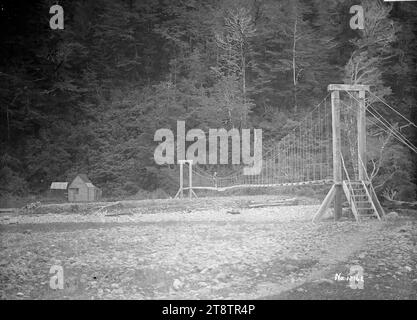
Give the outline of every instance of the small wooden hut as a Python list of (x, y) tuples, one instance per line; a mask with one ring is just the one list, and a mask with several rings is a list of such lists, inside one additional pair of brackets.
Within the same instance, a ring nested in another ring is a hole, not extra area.
[(52, 182), (50, 188), (50, 197), (53, 199), (57, 199), (66, 201), (66, 200), (68, 196), (67, 192), (68, 182)]
[(96, 201), (101, 198), (101, 191), (98, 187), (94, 186), (92, 182), (89, 179), (86, 174), (78, 174), (70, 184), (68, 188), (68, 198), (69, 202), (81, 202)]

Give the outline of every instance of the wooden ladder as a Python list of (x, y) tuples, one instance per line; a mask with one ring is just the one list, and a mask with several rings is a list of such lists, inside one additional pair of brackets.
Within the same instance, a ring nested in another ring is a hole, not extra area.
[(357, 181), (343, 180), (343, 189), (347, 198), (355, 218), (357, 222), (364, 221), (362, 220), (376, 218), (381, 221), (381, 218), (375, 205), (370, 192), (370, 188), (365, 181)]

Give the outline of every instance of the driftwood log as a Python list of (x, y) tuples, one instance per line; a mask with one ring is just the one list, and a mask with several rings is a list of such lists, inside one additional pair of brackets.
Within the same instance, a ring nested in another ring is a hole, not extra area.
[(108, 217), (112, 217), (119, 216), (127, 215), (131, 216), (134, 214), (130, 211), (126, 211), (128, 212), (120, 212), (111, 214), (107, 214), (104, 216)]
[(123, 207), (123, 206), (118, 200), (117, 202), (102, 206), (96, 211), (95, 210), (94, 214), (102, 213), (103, 211), (107, 211), (109, 209), (119, 209)]
[(286, 199), (274, 201), (272, 201), (261, 203), (250, 203), (246, 206), (249, 208), (257, 208), (275, 206), (279, 206), (296, 205), (298, 204), (298, 200), (296, 198), (292, 198), (290, 199)]

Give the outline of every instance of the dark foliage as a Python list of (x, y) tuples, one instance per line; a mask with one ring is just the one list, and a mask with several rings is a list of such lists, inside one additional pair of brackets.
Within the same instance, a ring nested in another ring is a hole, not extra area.
[[(142, 190), (164, 189), (172, 192), (167, 168), (161, 168), (154, 163), (153, 154), (156, 144), (153, 140), (154, 131), (162, 127), (175, 129), (176, 120), (186, 120), (187, 126), (205, 129), (212, 127), (255, 127), (264, 129), (264, 141), (284, 136), (293, 122), (299, 119), (324, 97), (328, 83), (340, 83), (350, 77), (349, 64), (351, 59), (381, 59), (373, 62), (377, 76), (367, 79), (407, 116), (415, 119), (416, 88), (415, 69), (417, 54), (415, 37), (417, 16), (417, 6), (411, 3), (396, 3), (384, 19), (397, 27), (394, 37), (384, 48), (365, 44), (370, 38), (349, 28), (349, 7), (357, 2), (336, 0), (319, 1), (233, 0), (222, 1), (98, 0), (67, 0), (58, 2), (64, 8), (65, 30), (49, 29), (49, 7), (56, 2), (47, 0), (27, 1), (0, 1), (0, 194), (20, 195), (37, 194), (47, 190), (51, 181), (66, 181), (79, 172), (86, 172), (107, 196), (130, 196)], [(383, 165), (378, 184), (405, 186), (395, 194), (413, 197), (415, 180), (412, 154), (388, 142), (389, 156), (380, 161)], [(413, 133), (409, 127), (405, 132), (411, 140)], [(400, 124), (401, 119), (392, 119)]]

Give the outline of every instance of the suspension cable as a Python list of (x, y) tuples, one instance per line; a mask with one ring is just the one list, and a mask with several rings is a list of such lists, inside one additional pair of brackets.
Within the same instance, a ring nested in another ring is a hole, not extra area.
[(372, 96), (376, 98), (381, 102), (388, 107), (398, 115), (404, 119), (404, 120), (408, 122), (408, 125), (411, 125), (417, 128), (417, 125), (408, 119), (398, 111), (395, 109), (382, 99), (374, 94), (375, 93), (369, 92)]

